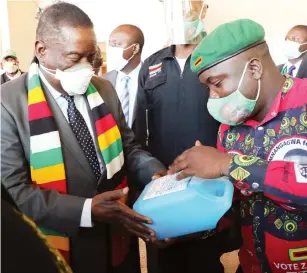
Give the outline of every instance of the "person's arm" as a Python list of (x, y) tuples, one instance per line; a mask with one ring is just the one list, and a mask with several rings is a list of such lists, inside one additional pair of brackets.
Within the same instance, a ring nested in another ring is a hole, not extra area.
[(285, 161), (267, 161), (254, 156), (240, 155), (235, 155), (232, 160), (229, 169), (229, 177), (236, 188), (246, 195), (250, 195), (256, 192), (262, 192), (270, 198), (280, 203), (303, 206), (307, 206), (307, 164), (301, 164)]
[(17, 127), (17, 123), (7, 109), (1, 103), (1, 174), (2, 182), (12, 196), (20, 209), (40, 226), (49, 229), (71, 236), (77, 232), (80, 225), (81, 215), (85, 198), (65, 194), (61, 194), (53, 190), (41, 189), (37, 186), (33, 185), (31, 179), (29, 163), (25, 156), (24, 150)]

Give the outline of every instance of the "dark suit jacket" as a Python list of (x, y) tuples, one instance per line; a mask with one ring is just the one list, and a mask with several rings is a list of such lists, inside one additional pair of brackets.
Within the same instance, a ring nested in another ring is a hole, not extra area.
[[(44, 85), (42, 86), (47, 100), (56, 121), (60, 134), (65, 166), (68, 190), (68, 194), (60, 194), (52, 190), (42, 190), (37, 187), (33, 187), (30, 175), (29, 163), (30, 157), (30, 135), (28, 118), (27, 73), (20, 77), (3, 85), (1, 92), (1, 152), (2, 162), (1, 169), (3, 182), (21, 210), (29, 216), (40, 226), (64, 233), (72, 238), (71, 248), (72, 252), (72, 267), (74, 272), (113, 273), (110, 263), (109, 224), (95, 224), (94, 228), (80, 228), (80, 220), (84, 202), (86, 198), (91, 198), (100, 192), (112, 190), (106, 178), (104, 173), (98, 182), (79, 144), (68, 123), (53, 97)], [(92, 82), (108, 107), (118, 125), (123, 141), (123, 146), (127, 169), (134, 174), (134, 180), (147, 184), (151, 179), (152, 174), (163, 168), (162, 164), (147, 153), (141, 150), (139, 145), (134, 141), (134, 135), (125, 122), (121, 107), (115, 91), (111, 84), (107, 81), (93, 76)], [(135, 269), (133, 273), (139, 271)]]
[[(307, 78), (307, 54), (306, 54), (303, 59), (298, 71), (296, 75), (297, 78)], [(285, 64), (281, 64), (283, 65), (279, 65), (278, 67), (281, 73)]]

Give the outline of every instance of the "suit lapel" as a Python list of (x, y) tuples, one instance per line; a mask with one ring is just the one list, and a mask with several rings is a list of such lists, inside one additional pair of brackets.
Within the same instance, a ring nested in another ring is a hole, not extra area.
[(115, 70), (111, 72), (110, 75), (110, 81), (114, 88), (115, 90), (116, 88), (116, 84), (118, 73), (119, 72)]
[(307, 55), (306, 55), (303, 60), (301, 64), (297, 74), (296, 77), (299, 78), (307, 78)]
[[(56, 122), (60, 134), (61, 142), (66, 148), (70, 151), (74, 158), (88, 174), (94, 179), (96, 178), (87, 159), (84, 154), (84, 153), (79, 144), (70, 126), (58, 105), (45, 85), (42, 83), (43, 88), (48, 104), (50, 107)], [(64, 164), (65, 166), (65, 161)]]

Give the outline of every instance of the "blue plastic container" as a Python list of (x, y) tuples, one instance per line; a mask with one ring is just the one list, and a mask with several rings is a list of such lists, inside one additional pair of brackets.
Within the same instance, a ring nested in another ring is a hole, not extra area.
[(152, 219), (153, 224), (149, 225), (156, 233), (157, 239), (162, 240), (166, 238), (171, 238), (208, 230), (215, 228), (219, 220), (228, 210), (231, 207), (234, 189), (232, 184), (227, 178), (212, 179), (208, 180), (195, 177), (190, 177), (180, 181), (176, 181), (174, 176), (167, 176), (153, 181), (147, 185), (133, 207), (137, 212)]

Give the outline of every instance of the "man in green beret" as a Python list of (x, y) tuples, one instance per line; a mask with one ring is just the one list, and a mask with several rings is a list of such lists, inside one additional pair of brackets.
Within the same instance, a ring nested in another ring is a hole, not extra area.
[(170, 168), (170, 174), (182, 171), (177, 179), (193, 175), (206, 178), (216, 178), (226, 175), (235, 187), (235, 199), (240, 199), (241, 220), (243, 243), (240, 252), (240, 271), (246, 273), (268, 273), (307, 272), (307, 162), (300, 152), (295, 155), (301, 159), (291, 162), (286, 155), (290, 152), (307, 151), (307, 79), (294, 78), (290, 76), (282, 76), (271, 58), (267, 44), (264, 39), (265, 33), (262, 26), (251, 20), (243, 19), (221, 25), (205, 38), (201, 42), (192, 55), (191, 62), (192, 70), (198, 74), (200, 82), (209, 88), (210, 95), (207, 107), (211, 115), (222, 124), (219, 131), (218, 149), (204, 146), (197, 141), (195, 147), (186, 151), (176, 159)]

